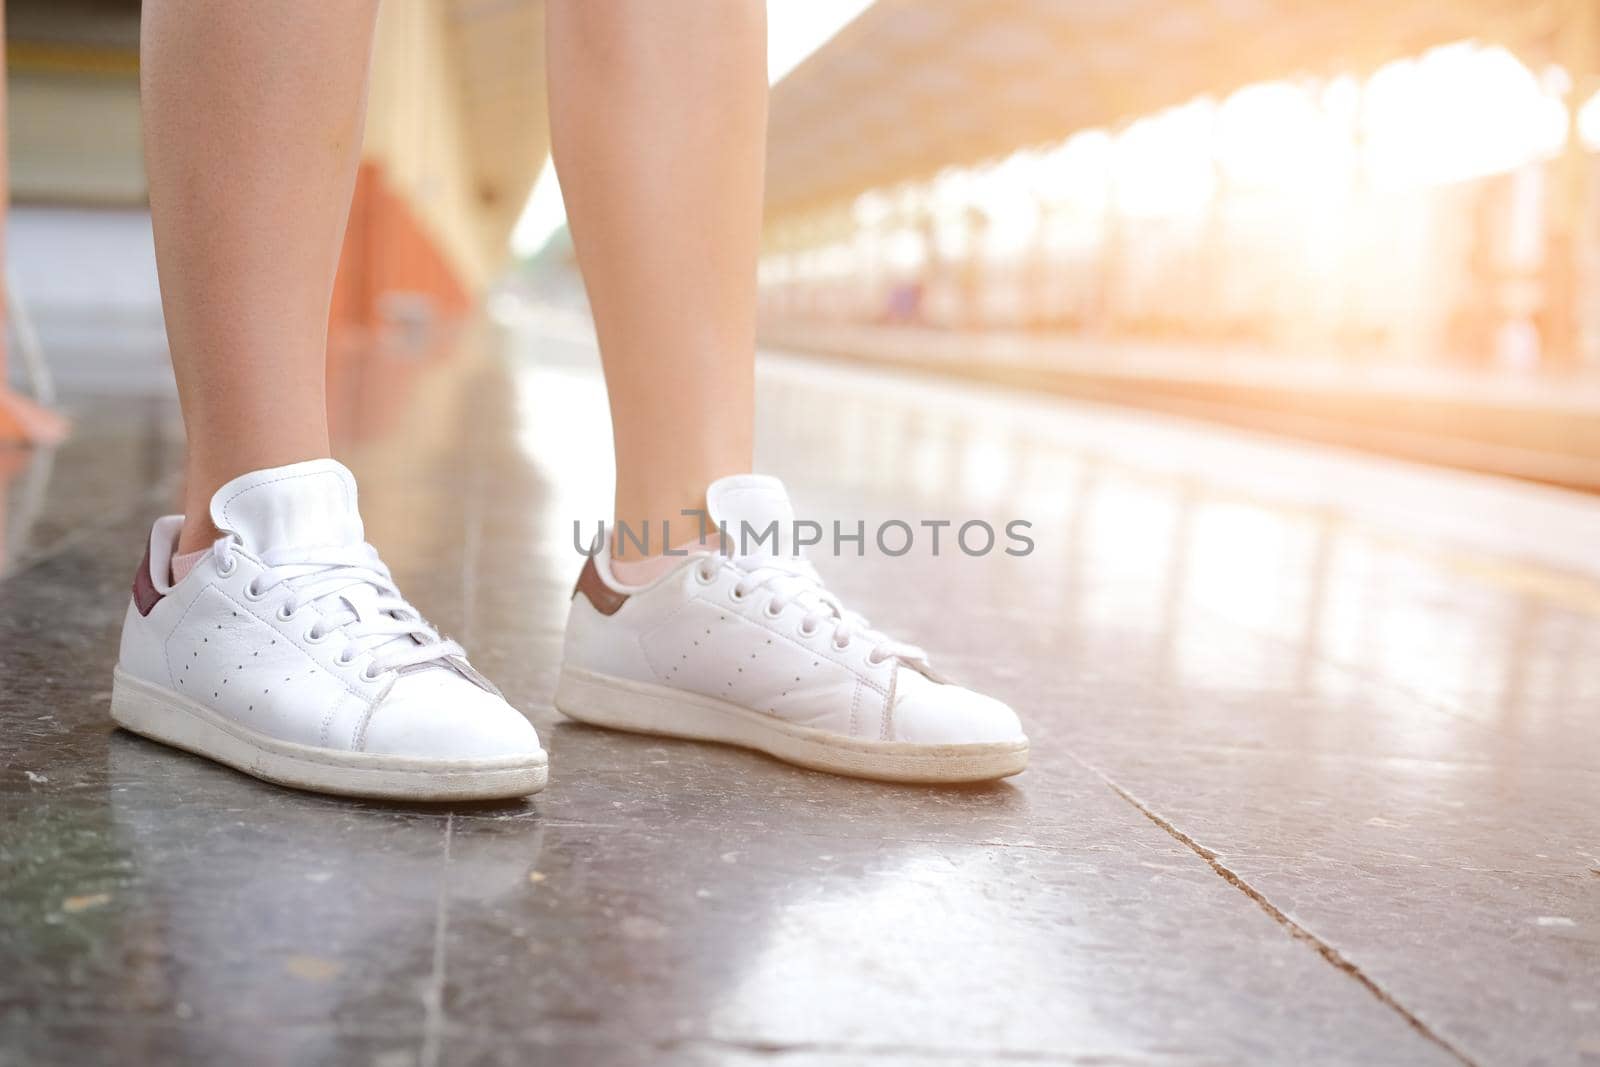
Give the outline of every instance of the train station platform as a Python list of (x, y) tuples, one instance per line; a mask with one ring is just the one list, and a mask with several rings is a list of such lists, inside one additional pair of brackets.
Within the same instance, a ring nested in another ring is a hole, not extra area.
[(535, 722), (552, 756), (550, 787), (527, 803), (439, 810), (343, 801), (278, 789), (111, 728), (106, 704), (127, 586), (151, 518), (173, 507), (181, 451), (174, 406), (160, 395), (79, 400), (75, 436), (55, 453), (9, 454), (0, 603), (0, 880), (0, 1063), (109, 1062), (755, 1064), (1145, 1063), (1580, 1064), (1600, 1058), (1600, 848), (1591, 829), (1600, 783), (1600, 498), (1085, 402), (895, 369), (768, 353), (759, 371), (759, 460), (817, 520), (1026, 519), (1034, 552), (818, 558), (832, 585), (883, 628), (921, 641), (946, 672), (1013, 703), (1034, 741), (1029, 770), (993, 786), (937, 790), (839, 780), (724, 747), (605, 733), (562, 720), (551, 707), (568, 592), (578, 568), (571, 523), (605, 516), (610, 498), (609, 431), (591, 334), (574, 316), (502, 306), (500, 322), (464, 339), (472, 358), (352, 368), (339, 380), (340, 454), (360, 476), (367, 529), (408, 593)]
[(971, 379), (1154, 410), (1461, 469), (1527, 479), (1591, 492), (1600, 491), (1600, 376), (1592, 370), (1521, 372), (1511, 369), (1310, 355), (1281, 346), (1089, 336), (1047, 331), (937, 329), (905, 324), (780, 320), (766, 324), (763, 335), (772, 345), (870, 363), (933, 371)]

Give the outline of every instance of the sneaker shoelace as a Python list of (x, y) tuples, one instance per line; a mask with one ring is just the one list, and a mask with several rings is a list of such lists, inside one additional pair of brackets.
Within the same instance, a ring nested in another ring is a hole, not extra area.
[[(308, 607), (319, 615), (306, 634), (309, 640), (319, 641), (336, 632), (347, 640), (337, 660), (347, 665), (364, 653), (373, 657), (362, 673), (370, 680), (384, 673), (465, 656), (460, 644), (442, 636), (400, 595), (387, 567), (369, 542), (349, 545), (269, 550), (256, 557), (265, 569), (252, 582), (248, 594), (259, 599), (280, 585), (291, 593), (278, 607), (278, 619), (286, 621)], [(231, 534), (220, 539), (214, 545), (217, 569), (226, 576), (236, 564), (232, 554), (241, 547)]]
[(771, 595), (763, 611), (771, 618), (778, 618), (792, 603), (804, 610), (798, 630), (808, 637), (825, 627), (831, 628), (833, 647), (843, 652), (855, 640), (870, 642), (868, 662), (876, 665), (894, 657), (909, 663), (927, 664), (927, 653), (920, 647), (892, 638), (873, 628), (863, 616), (844, 607), (837, 596), (826, 588), (812, 564), (808, 560), (760, 555), (735, 557), (707, 554), (697, 565), (701, 581), (710, 581), (719, 567), (728, 565), (741, 573), (732, 590), (733, 598), (740, 600), (766, 589)]

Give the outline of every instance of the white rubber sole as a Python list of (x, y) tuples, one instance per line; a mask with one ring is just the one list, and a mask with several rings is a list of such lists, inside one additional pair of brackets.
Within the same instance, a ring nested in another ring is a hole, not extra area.
[(208, 758), (268, 782), (301, 789), (344, 796), (407, 801), (464, 801), (514, 798), (538, 792), (547, 782), (548, 762), (546, 754), (475, 760), (438, 760), (330, 750), (277, 740), (232, 722), (191, 699), (128, 674), (118, 667), (114, 672), (110, 714), (117, 724), (140, 735)]
[(630, 681), (564, 665), (554, 701), (557, 710), (577, 721), (622, 730), (723, 743), (752, 749), (800, 766), (853, 777), (912, 783), (952, 783), (986, 781), (1017, 774), (1026, 768), (1030, 748), (1026, 741), (973, 744), (934, 745), (857, 739), (798, 725), (721, 700), (653, 684)]

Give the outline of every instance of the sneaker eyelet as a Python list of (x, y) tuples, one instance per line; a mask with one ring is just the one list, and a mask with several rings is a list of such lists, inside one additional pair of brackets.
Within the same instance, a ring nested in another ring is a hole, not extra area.
[(312, 644), (318, 644), (328, 639), (329, 634), (325, 633), (317, 634), (315, 624), (304, 632), (303, 637), (306, 642)]
[(362, 680), (370, 683), (375, 682), (379, 679), (381, 672), (373, 672), (371, 664), (363, 668), (360, 674)]
[(254, 601), (259, 601), (266, 595), (264, 591), (258, 588), (254, 579), (253, 579), (245, 585), (243, 593), (247, 600)]
[(735, 603), (739, 603), (745, 601), (747, 594), (743, 593), (736, 585), (729, 588), (729, 599)]
[(776, 601), (770, 599), (762, 611), (769, 618), (774, 619), (778, 618), (782, 615), (783, 609), (776, 606)]
[(848, 649), (851, 643), (849, 638), (847, 638), (842, 642), (836, 638), (832, 642), (833, 648), (837, 651), (844, 651)]
[(237, 568), (237, 561), (230, 557), (226, 564), (219, 560), (216, 565), (216, 570), (218, 575), (225, 578), (231, 576)]
[(341, 666), (347, 666), (353, 662), (356, 658), (355, 654), (349, 652), (346, 650), (341, 652), (337, 658), (337, 663)]
[(714, 566), (709, 569), (703, 565), (697, 565), (695, 569), (695, 578), (700, 585), (711, 585), (716, 579), (716, 570)]
[(290, 610), (287, 601), (278, 608), (275, 616), (278, 620), (287, 622), (294, 618), (296, 613)]
[(814, 636), (820, 628), (815, 625), (809, 626), (803, 621), (798, 628), (798, 632), (803, 636), (808, 638)]

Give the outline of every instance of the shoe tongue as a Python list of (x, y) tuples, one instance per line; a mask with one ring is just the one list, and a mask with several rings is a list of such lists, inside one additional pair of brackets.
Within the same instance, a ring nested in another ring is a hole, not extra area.
[[(771, 476), (748, 474), (726, 477), (713, 482), (707, 490), (707, 509), (713, 523), (727, 529), (728, 549), (735, 557), (748, 552), (752, 554), (788, 556), (793, 554), (794, 512), (786, 490), (780, 480)], [(777, 529), (777, 547), (768, 530), (775, 522)]]
[(364, 531), (358, 509), (355, 479), (347, 468), (332, 459), (321, 459), (247, 473), (227, 483), (211, 498), (210, 518), (220, 531), (237, 535), (246, 549), (257, 554), (273, 550), (305, 547), (357, 544), (364, 541)]

